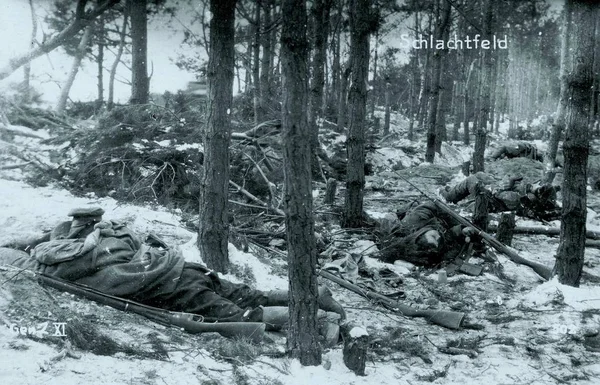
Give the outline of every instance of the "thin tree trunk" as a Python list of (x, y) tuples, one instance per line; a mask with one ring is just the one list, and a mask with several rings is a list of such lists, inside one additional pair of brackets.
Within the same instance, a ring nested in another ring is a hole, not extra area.
[[(432, 163), (434, 161), (437, 123), (437, 116), (442, 75), (443, 56), (445, 56), (445, 50), (436, 50), (433, 54), (432, 74), (430, 94), (430, 99), (427, 123), (428, 124), (427, 143), (425, 158), (426, 162)], [(443, 40), (446, 31), (449, 27), (451, 8), (450, 2), (444, 1), (443, 9), (441, 10), (434, 34), (436, 40)]]
[(261, 85), (260, 87), (261, 95), (260, 102), (262, 103), (261, 108), (262, 111), (267, 111), (267, 104), (271, 97), (271, 81), (272, 47), (270, 28), (272, 28), (271, 10), (273, 5), (274, 0), (262, 0), (264, 13), (263, 32), (261, 38), (261, 44), (263, 48), (263, 55), (261, 59), (260, 78)]
[(261, 100), (260, 66), (260, 59), (261, 23), (261, 0), (257, 0), (255, 6), (255, 15), (254, 19), (255, 23), (254, 28), (253, 53), (252, 69), (253, 85), (254, 120), (255, 125), (257, 125), (263, 121), (263, 113), (262, 108), (263, 104)]
[(110, 71), (109, 77), (108, 92), (107, 109), (110, 110), (114, 107), (114, 83), (117, 69), (121, 59), (124, 49), (125, 44), (126, 34), (128, 20), (128, 7), (124, 7), (123, 22), (119, 34), (119, 44), (115, 58)]
[(210, 0), (210, 8), (213, 16), (210, 22), (210, 44), (207, 76), (208, 80), (208, 118), (203, 137), (204, 155), (199, 204), (198, 245), (201, 257), (208, 267), (220, 272), (227, 272), (229, 266), (228, 249), (229, 222), (228, 213), (229, 157), (229, 145), (231, 133), (231, 120), (229, 111), (232, 107), (235, 58), (235, 14), (236, 0)]
[[(422, 71), (420, 61), (419, 50), (414, 50), (415, 60), (415, 66), (413, 74), (414, 83), (413, 88), (413, 94), (418, 81), (419, 84), (419, 93), (417, 99), (413, 98), (411, 101), (413, 105), (409, 123), (408, 140), (411, 141), (414, 139), (414, 130), (415, 120), (418, 120), (421, 109), (421, 104), (424, 93), (424, 78), (422, 75)], [(419, 38), (419, 13), (417, 10), (414, 15), (414, 26), (415, 40)]]
[(391, 107), (391, 85), (390, 83), (386, 83), (385, 94), (385, 113), (384, 118), (383, 135), (384, 137), (389, 134), (390, 129)]
[(312, 81), (310, 88), (310, 101), (308, 107), (308, 123), (310, 131), (312, 171), (314, 176), (320, 175), (321, 171), (318, 158), (320, 147), (318, 135), (319, 133), (319, 127), (317, 123), (317, 119), (324, 116), (322, 111), (325, 82), (325, 69), (327, 42), (327, 33), (329, 21), (329, 15), (333, 0), (316, 0), (314, 5), (313, 14), (314, 34), (313, 38), (314, 42), (314, 54), (312, 66), (313, 70)]
[(104, 21), (103, 17), (98, 17), (96, 25), (95, 36), (98, 42), (98, 54), (96, 59), (97, 65), (97, 91), (96, 110), (99, 111), (102, 106), (104, 102), (104, 59), (105, 30), (104, 25)]
[(149, 81), (147, 67), (147, 0), (129, 0), (131, 23), (132, 55), (132, 86), (130, 104), (144, 104), (148, 103), (149, 97)]
[(573, 20), (573, 68), (564, 79), (567, 99), (565, 122), (566, 126), (565, 140), (563, 145), (565, 161), (564, 169), (563, 198), (560, 242), (557, 252), (553, 274), (557, 275), (560, 283), (577, 287), (579, 286), (584, 260), (586, 233), (586, 227), (587, 163), (589, 151), (589, 140), (590, 114), (592, 97), (594, 52), (595, 45), (596, 11), (598, 4), (587, 0), (573, 0), (572, 4)]
[(67, 102), (69, 97), (69, 94), (77, 74), (79, 70), (84, 56), (85, 56), (87, 47), (90, 41), (92, 29), (92, 24), (87, 26), (77, 48), (70, 72), (67, 79), (61, 88), (61, 92), (55, 109), (56, 112), (61, 113), (65, 111)]
[[(377, 80), (378, 62), (379, 30), (377, 30), (374, 37), (375, 43), (373, 58), (373, 78), (372, 85), (370, 93), (370, 105), (369, 109), (371, 117), (374, 117), (375, 108), (376, 102), (376, 98), (377, 92), (375, 92), (375, 88), (378, 85)], [(387, 82), (386, 84), (386, 91), (387, 89)]]
[[(476, 131), (476, 139), (473, 156), (473, 172), (475, 173), (484, 171), (484, 155), (486, 143), (489, 115), (490, 110), (492, 71), (493, 71), (494, 59), (492, 55), (492, 51), (484, 49), (480, 51), (480, 75), (479, 98), (478, 125)], [(493, 23), (493, 5), (491, 0), (486, 0), (484, 22), (485, 33), (484, 38), (488, 41), (492, 39)]]
[(349, 62), (347, 66), (344, 70), (341, 77), (339, 91), (338, 102), (337, 129), (338, 132), (344, 132), (346, 124), (346, 112), (348, 92), (347, 91), (349, 79), (352, 70)]
[[(30, 85), (31, 69), (31, 63), (29, 62), (24, 65), (24, 76), (22, 90), (23, 88), (23, 97), (24, 103), (31, 103), (31, 89)], [(36, 44), (37, 28), (38, 27), (37, 18), (34, 5), (33, 4), (33, 0), (29, 0), (29, 5), (31, 14), (32, 26), (32, 30), (30, 40), (30, 49), (34, 49)]]
[(463, 107), (463, 143), (468, 146), (470, 143), (470, 138), (469, 115), (469, 111), (468, 106), (469, 108), (470, 99), (468, 95), (468, 89), (470, 81), (473, 71), (475, 60), (473, 60), (470, 65), (468, 71), (464, 87)]
[(567, 96), (566, 83), (564, 79), (571, 70), (572, 64), (570, 58), (571, 45), (570, 41), (573, 27), (572, 22), (572, 8), (573, 0), (565, 0), (564, 18), (562, 27), (561, 46), (560, 74), (561, 78), (560, 93), (557, 113), (552, 129), (548, 145), (548, 151), (546, 157), (546, 170), (544, 176), (544, 181), (549, 184), (553, 182), (556, 174), (555, 167), (556, 160), (559, 144), (564, 130), (566, 110), (568, 101)]
[(281, 51), (283, 100), (282, 113), (282, 120), (284, 151), (284, 198), (286, 213), (285, 219), (288, 249), (288, 267), (290, 291), (289, 298), (289, 323), (287, 347), (293, 358), (299, 358), (301, 365), (319, 365), (321, 361), (321, 349), (318, 341), (317, 318), (317, 294), (318, 290), (316, 270), (317, 259), (314, 226), (310, 162), (310, 149), (309, 128), (307, 123), (306, 106), (308, 102), (308, 49), (306, 31), (307, 18), (306, 11), (306, 4), (304, 0), (282, 0), (282, 22)]
[(364, 224), (363, 207), (363, 199), (365, 178), (364, 171), (365, 155), (364, 151), (365, 143), (365, 130), (367, 91), (366, 83), (368, 79), (369, 57), (370, 11), (370, 0), (352, 0), (350, 8), (351, 41), (350, 56), (352, 72), (352, 82), (349, 92), (350, 118), (348, 136), (346, 144), (348, 156), (347, 168), (346, 195), (344, 208), (343, 227), (360, 227)]

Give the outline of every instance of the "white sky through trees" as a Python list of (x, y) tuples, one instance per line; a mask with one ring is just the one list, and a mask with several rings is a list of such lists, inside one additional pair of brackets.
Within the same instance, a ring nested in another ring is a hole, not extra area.
[[(187, 82), (195, 79), (194, 74), (180, 70), (169, 60), (176, 57), (183, 37), (183, 28), (178, 27), (177, 21), (172, 24), (180, 31), (175, 32), (165, 26), (164, 20), (150, 20), (148, 28), (148, 72), (152, 74), (149, 92), (162, 94), (166, 90), (175, 92), (179, 89), (185, 89)], [(13, 56), (28, 51), (32, 25), (28, 0), (2, 0), (2, 11), (0, 17), (0, 67), (4, 66)], [(72, 64), (72, 57), (65, 54), (63, 48), (58, 48), (49, 54), (39, 57), (32, 62), (32, 86), (43, 94), (43, 100), (51, 106), (54, 106), (60, 92), (59, 86), (63, 83)], [(85, 59), (69, 95), (72, 100), (90, 101), (95, 99), (97, 94), (96, 79), (97, 73), (96, 64)], [(52, 9), (52, 0), (34, 0), (38, 21), (38, 41), (42, 41), (43, 33), (54, 34), (42, 20), (46, 13)], [(130, 97), (130, 86), (115, 81), (115, 101), (125, 103)], [(0, 83), (0, 92), (4, 92), (12, 84), (23, 80), (23, 69), (21, 68)], [(108, 74), (113, 58), (112, 54), (105, 52), (105, 97), (108, 85)], [(130, 72), (121, 65), (118, 72), (121, 77), (130, 80)]]

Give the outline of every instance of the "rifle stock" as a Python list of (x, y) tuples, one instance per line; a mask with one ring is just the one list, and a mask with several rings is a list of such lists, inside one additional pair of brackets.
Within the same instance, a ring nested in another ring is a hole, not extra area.
[(402, 304), (383, 295), (369, 290), (363, 289), (351, 283), (324, 270), (320, 270), (319, 275), (332, 281), (347, 289), (356, 293), (364, 297), (378, 301), (387, 307), (407, 317), (425, 317), (429, 322), (452, 329), (459, 329), (466, 314), (460, 312), (431, 310), (423, 309), (415, 309), (407, 305)]
[(231, 322), (215, 323), (201, 322), (201, 317), (195, 314), (180, 312), (174, 312), (157, 308), (107, 294), (86, 286), (61, 280), (44, 274), (38, 273), (39, 280), (43, 283), (59, 290), (68, 292), (86, 298), (122, 311), (129, 311), (143, 316), (163, 325), (170, 325), (182, 328), (187, 332), (193, 334), (212, 332), (216, 332), (225, 337), (240, 337), (249, 338), (256, 341), (262, 340), (266, 324), (258, 322)]

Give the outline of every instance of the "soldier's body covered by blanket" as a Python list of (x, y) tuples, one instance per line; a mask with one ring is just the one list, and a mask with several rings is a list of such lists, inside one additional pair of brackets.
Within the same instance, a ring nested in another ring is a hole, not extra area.
[(420, 266), (437, 266), (452, 262), (467, 250), (469, 243), (476, 242), (481, 245), (476, 236), (473, 228), (463, 226), (445, 212), (439, 209), (434, 202), (428, 201), (421, 204), (414, 202), (401, 208), (397, 212), (398, 220), (390, 225), (388, 224), (389, 229), (382, 229), (379, 241), (379, 258), (385, 262), (392, 263), (397, 260), (404, 260)]
[[(144, 242), (137, 234), (122, 223), (102, 220), (103, 210), (99, 208), (72, 210), (69, 214), (74, 220), (61, 223), (50, 232), (34, 240), (14, 241), (0, 249), (0, 264), (11, 264), (18, 267), (44, 273), (51, 276), (91, 287), (107, 294), (117, 296), (164, 309), (202, 315), (206, 321), (237, 322), (241, 321), (256, 322), (269, 322), (282, 319), (282, 307), (288, 305), (288, 291), (275, 291), (263, 292), (242, 284), (237, 284), (223, 279), (203, 265), (185, 261), (180, 251), (168, 247), (155, 237)], [(344, 310), (332, 297), (328, 288), (323, 286), (319, 288), (319, 306), (322, 310), (339, 313), (344, 319)]]

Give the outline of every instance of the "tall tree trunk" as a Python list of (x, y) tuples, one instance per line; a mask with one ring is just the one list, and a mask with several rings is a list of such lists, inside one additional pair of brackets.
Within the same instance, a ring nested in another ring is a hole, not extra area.
[(292, 356), (299, 359), (302, 365), (319, 365), (321, 361), (321, 349), (318, 341), (317, 320), (317, 300), (318, 290), (316, 270), (316, 245), (314, 235), (314, 225), (310, 162), (310, 143), (306, 109), (308, 98), (308, 48), (306, 32), (307, 17), (305, 0), (283, 0), (282, 7), (281, 59), (282, 67), (282, 84), (283, 96), (282, 117), (284, 152), (284, 198), (286, 213), (285, 219), (288, 245), (288, 267), (290, 291), (289, 298), (289, 325), (287, 347)]
[[(414, 61), (415, 65), (413, 71), (413, 95), (415, 92), (416, 84), (419, 84), (419, 91), (418, 98), (413, 97), (411, 100), (412, 105), (408, 132), (408, 140), (411, 141), (414, 139), (414, 128), (415, 122), (420, 114), (421, 104), (424, 92), (424, 77), (420, 76), (422, 72), (420, 61), (419, 50), (414, 50), (415, 59)], [(414, 17), (414, 26), (415, 40), (419, 38), (419, 12), (415, 10)]]
[(104, 22), (104, 18), (102, 16), (97, 19), (95, 33), (97, 41), (98, 49), (98, 53), (96, 58), (97, 66), (97, 91), (96, 110), (99, 111), (102, 106), (104, 102), (104, 58), (105, 30)]
[(579, 286), (584, 260), (586, 233), (586, 209), (587, 165), (589, 150), (589, 134), (593, 79), (594, 75), (593, 71), (596, 21), (595, 19), (598, 3), (587, 0), (573, 0), (572, 4), (573, 20), (573, 68), (564, 79), (567, 98), (565, 122), (566, 126), (565, 140), (563, 145), (565, 161), (564, 167), (563, 200), (560, 243), (557, 252), (554, 272), (560, 283), (572, 286)]
[(339, 88), (338, 103), (337, 112), (338, 110), (337, 121), (337, 132), (344, 132), (346, 124), (346, 114), (348, 93), (347, 90), (348, 86), (349, 78), (352, 72), (351, 63), (348, 63), (345, 69), (342, 71)]
[(469, 110), (468, 108), (470, 103), (470, 100), (468, 91), (471, 77), (473, 72), (474, 66), (475, 61), (473, 60), (470, 65), (467, 74), (465, 81), (463, 95), (463, 115), (463, 143), (468, 146), (470, 143)]
[(261, 85), (260, 87), (261, 95), (260, 102), (262, 103), (261, 107), (262, 111), (267, 111), (267, 104), (271, 97), (271, 73), (272, 55), (273, 55), (270, 29), (273, 28), (272, 23), (271, 12), (274, 0), (262, 0), (264, 13), (263, 32), (262, 31), (261, 42), (263, 55), (261, 59), (260, 78)]
[[(29, 62), (24, 65), (24, 76), (22, 85), (23, 93), (23, 97), (24, 103), (31, 103), (31, 89), (30, 85), (31, 71), (31, 63)], [(30, 40), (30, 49), (34, 49), (36, 44), (37, 28), (38, 24), (34, 5), (33, 4), (33, 0), (29, 0), (29, 5), (31, 14), (32, 26), (32, 30)]]
[(208, 80), (208, 114), (207, 125), (203, 135), (204, 157), (199, 204), (198, 247), (202, 258), (208, 267), (220, 272), (226, 272), (229, 266), (228, 247), (229, 222), (228, 217), (229, 153), (229, 145), (231, 133), (230, 109), (232, 108), (235, 55), (234, 47), (235, 41), (235, 14), (236, 0), (210, 0), (210, 9), (213, 16), (210, 22), (210, 44), (207, 76)]
[(254, 116), (254, 122), (256, 126), (263, 121), (263, 113), (262, 109), (263, 103), (261, 99), (260, 66), (260, 53), (261, 31), (261, 0), (257, 0), (255, 6), (255, 15), (254, 19), (255, 23), (254, 28), (253, 53), (252, 69)]
[[(332, 53), (333, 57), (331, 73), (331, 77), (332, 81), (329, 105), (330, 109), (332, 115), (337, 116), (339, 103), (340, 99), (341, 85), (340, 85), (343, 74), (341, 63), (341, 37), (343, 21), (344, 0), (337, 0), (338, 7), (335, 17), (335, 26), (332, 37), (333, 41), (332, 45), (334, 49)], [(339, 126), (338, 124), (338, 129), (342, 129)]]
[(391, 85), (390, 83), (386, 83), (385, 90), (385, 113), (384, 118), (383, 135), (384, 137), (389, 134), (390, 129), (391, 107)]
[(343, 227), (360, 227), (364, 224), (363, 209), (363, 200), (365, 177), (364, 173), (365, 153), (365, 130), (367, 91), (366, 83), (368, 79), (369, 61), (369, 38), (371, 25), (371, 9), (369, 0), (351, 0), (350, 15), (351, 39), (350, 57), (352, 72), (352, 81), (348, 97), (349, 101), (350, 117), (348, 137), (346, 143), (348, 157), (347, 168), (346, 192), (344, 209), (343, 222)]
[[(421, 88), (419, 94), (419, 105), (417, 118), (418, 126), (418, 130), (421, 131), (424, 127), (427, 116), (428, 110), (427, 108), (429, 104), (429, 95), (431, 84), (431, 72), (432, 60), (430, 50), (418, 50), (418, 53), (425, 51), (423, 55), (424, 57), (422, 61), (420, 76), (420, 80)], [(431, 33), (432, 16), (430, 15), (428, 22), (428, 28), (424, 34), (430, 34)]]
[(80, 68), (82, 60), (86, 53), (86, 51), (90, 41), (92, 29), (92, 24), (87, 26), (77, 48), (70, 72), (66, 81), (62, 86), (60, 95), (56, 106), (55, 111), (62, 114), (65, 110), (71, 88), (74, 82), (76, 76)]
[(374, 37), (375, 43), (373, 58), (373, 77), (372, 86), (370, 92), (370, 103), (369, 112), (372, 118), (374, 115), (377, 96), (377, 92), (375, 92), (375, 88), (377, 87), (378, 83), (377, 84), (378, 78), (377, 80), (378, 72), (378, 58), (379, 36), (379, 30), (377, 30)]
[(63, 44), (72, 37), (76, 36), (78, 32), (87, 27), (94, 19), (119, 2), (119, 0), (107, 0), (98, 7), (91, 11), (85, 13), (85, 7), (88, 0), (78, 0), (74, 19), (67, 27), (54, 37), (27, 52), (9, 60), (7, 65), (0, 69), (0, 81), (9, 76), (15, 71), (38, 57), (50, 52)]
[[(487, 135), (487, 125), (489, 118), (491, 98), (491, 85), (494, 60), (491, 50), (482, 49), (479, 53), (480, 55), (480, 75), (479, 96), (478, 125), (476, 128), (476, 136), (475, 149), (473, 155), (473, 173), (484, 171), (484, 157)], [(493, 22), (493, 5), (491, 0), (486, 0), (484, 10), (484, 29), (485, 27), (484, 39), (492, 40)]]
[(313, 23), (316, 27), (314, 30), (314, 54), (312, 66), (313, 70), (312, 81), (310, 88), (310, 101), (308, 107), (308, 123), (310, 131), (312, 172), (314, 176), (321, 175), (318, 157), (320, 148), (318, 135), (320, 131), (316, 120), (320, 117), (323, 117), (323, 109), (322, 111), (325, 80), (325, 66), (327, 42), (327, 31), (329, 27), (329, 15), (333, 0), (316, 0), (313, 9)]
[(130, 104), (144, 104), (148, 103), (149, 97), (149, 81), (147, 69), (147, 0), (129, 0), (131, 24), (132, 54), (132, 62), (131, 66), (132, 72), (132, 86)]
[(117, 69), (121, 59), (124, 49), (125, 44), (126, 34), (128, 20), (128, 7), (124, 7), (123, 19), (123, 23), (120, 30), (119, 35), (119, 43), (116, 55), (110, 71), (109, 77), (108, 92), (107, 109), (110, 111), (114, 106), (114, 83)]
[[(437, 116), (442, 74), (443, 58), (445, 55), (446, 49), (434, 51), (432, 61), (432, 74), (430, 94), (430, 99), (427, 123), (428, 124), (427, 143), (425, 158), (426, 162), (432, 163), (434, 161), (435, 153), (436, 132), (437, 124)], [(434, 32), (435, 40), (443, 40), (449, 25), (451, 6), (449, 1), (445, 1), (442, 9)]]
[(546, 168), (544, 178), (545, 183), (552, 183), (556, 174), (555, 167), (556, 160), (559, 144), (564, 130), (566, 110), (568, 101), (567, 96), (566, 83), (564, 79), (571, 70), (572, 65), (570, 56), (571, 46), (570, 41), (573, 27), (572, 22), (572, 0), (566, 0), (565, 3), (563, 24), (562, 28), (561, 45), (560, 73), (561, 78), (560, 93), (557, 113), (551, 131), (546, 158)]

